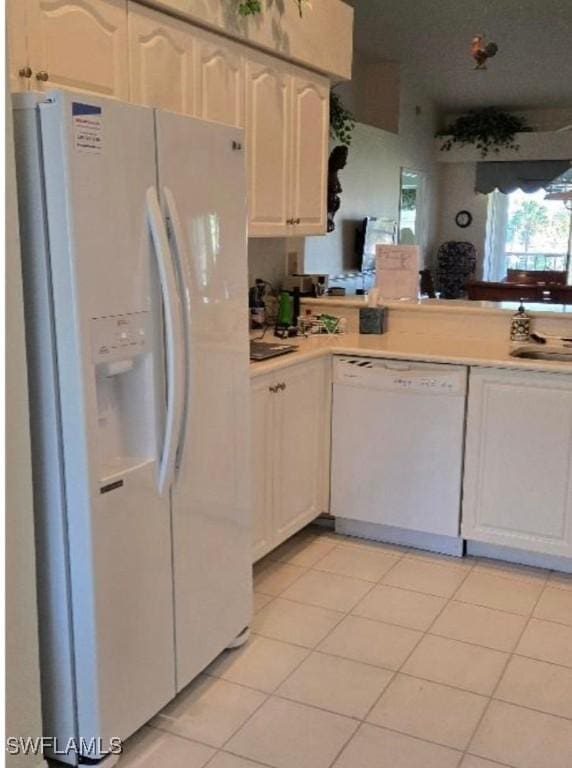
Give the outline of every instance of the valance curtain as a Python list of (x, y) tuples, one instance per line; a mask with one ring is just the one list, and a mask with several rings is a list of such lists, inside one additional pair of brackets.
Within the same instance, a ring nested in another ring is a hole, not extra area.
[(536, 191), (547, 186), (570, 168), (571, 160), (542, 160), (544, 161), (496, 162), (478, 162), (476, 174), (476, 191), (485, 194), (498, 190), (506, 194), (520, 189), (527, 193)]

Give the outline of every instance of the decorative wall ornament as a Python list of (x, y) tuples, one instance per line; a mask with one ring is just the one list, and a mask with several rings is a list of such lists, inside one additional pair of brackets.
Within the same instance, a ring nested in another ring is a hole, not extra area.
[(485, 40), (484, 35), (475, 35), (471, 42), (471, 53), (473, 58), (476, 63), (475, 70), (486, 70), (487, 68), (486, 63), (488, 59), (494, 57), (497, 53), (499, 49), (497, 44), (493, 42), (485, 44)]
[(328, 165), (327, 210), (327, 229), (328, 233), (335, 230), (334, 218), (341, 205), (340, 195), (343, 190), (337, 174), (346, 166), (348, 154), (348, 145), (342, 145), (335, 146), (330, 155)]

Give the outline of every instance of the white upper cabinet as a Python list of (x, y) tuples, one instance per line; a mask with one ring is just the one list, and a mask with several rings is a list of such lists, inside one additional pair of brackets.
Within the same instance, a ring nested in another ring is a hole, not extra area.
[(329, 104), (329, 84), (327, 80), (316, 75), (294, 75), (292, 82), (292, 127), (291, 210), (297, 234), (322, 234), (326, 231), (327, 217), (326, 197), (328, 164)]
[(183, 22), (130, 1), (128, 7), (129, 53), (129, 73), (131, 98), (134, 102), (193, 116), (196, 115), (196, 90), (194, 57), (195, 49), (195, 40), (190, 26)]
[(572, 375), (473, 368), (471, 372), (467, 422), (462, 534), (466, 539), (551, 555), (572, 557)]
[(8, 31), (7, 40), (9, 48), (9, 86), (11, 92), (27, 90), (31, 87), (33, 72), (29, 63), (27, 43), (27, 3), (22, 0), (8, 0), (6, 11), (7, 15), (7, 27)]
[(66, 88), (107, 96), (244, 128), (248, 175), (249, 237), (282, 237), (325, 234), (327, 222), (326, 199), (328, 162), (329, 86), (328, 79), (131, 0), (8, 0), (10, 90)]
[(250, 184), (249, 191), (249, 236), (292, 236), (325, 234), (327, 219), (326, 199), (329, 116), (329, 87), (326, 79), (310, 73), (304, 73), (270, 57), (260, 56), (246, 61), (247, 151)]
[(274, 59), (260, 55), (246, 61), (246, 141), (249, 187), (249, 236), (282, 236), (288, 229), (289, 210), (290, 122), (290, 78), (282, 64)]
[(197, 109), (197, 117), (239, 127), (244, 127), (244, 92), (243, 59), (241, 48), (227, 40), (196, 29), (195, 34), (196, 57)]
[(33, 71), (31, 88), (38, 90), (46, 90), (57, 86), (84, 91), (125, 100), (129, 98), (128, 76), (127, 13), (126, 0), (22, 0), (27, 6), (27, 29), (29, 65)]

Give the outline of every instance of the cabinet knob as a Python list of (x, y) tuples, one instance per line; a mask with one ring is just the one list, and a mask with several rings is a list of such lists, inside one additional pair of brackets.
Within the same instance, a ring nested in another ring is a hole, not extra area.
[(282, 382), (277, 385), (279, 390), (284, 391), (286, 388), (286, 384), (283, 382)]
[(47, 71), (43, 71), (36, 72), (36, 79), (39, 81), (44, 82), (48, 81), (49, 77), (49, 75)]
[(278, 390), (278, 385), (272, 385), (268, 387), (268, 388), (271, 393), (276, 393)]
[(287, 219), (286, 222), (287, 225), (293, 225), (294, 223), (294, 219), (290, 218), (291, 219)]
[(29, 78), (31, 78), (33, 73), (32, 69), (28, 66), (20, 68), (18, 73), (20, 77)]
[(293, 220), (293, 223), (297, 225), (301, 223), (301, 219), (299, 218)]

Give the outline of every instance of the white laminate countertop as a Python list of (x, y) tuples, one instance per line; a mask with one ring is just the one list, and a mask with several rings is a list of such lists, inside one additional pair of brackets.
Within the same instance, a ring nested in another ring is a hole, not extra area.
[[(341, 354), (467, 365), (506, 368), (522, 370), (567, 373), (572, 374), (572, 363), (568, 362), (514, 358), (510, 356), (510, 342), (505, 342), (418, 334), (388, 333), (380, 335), (349, 334), (331, 335), (318, 335), (289, 339), (282, 342), (296, 344), (298, 351), (268, 360), (250, 363), (250, 374), (251, 378), (275, 372), (311, 359), (334, 354)], [(269, 329), (263, 341), (278, 341)]]
[[(503, 302), (435, 299), (419, 299), (385, 300), (381, 299), (379, 305), (388, 308), (392, 311), (398, 310), (407, 311), (425, 311), (469, 314), (490, 315), (514, 313), (521, 302)], [(302, 304), (319, 308), (323, 311), (327, 307), (333, 308), (335, 306), (355, 309), (368, 306), (368, 296), (327, 296), (319, 298), (301, 297)], [(536, 303), (524, 301), (526, 311), (533, 317), (540, 317), (544, 316), (570, 319), (572, 315), (572, 305), (564, 305), (548, 303)]]

